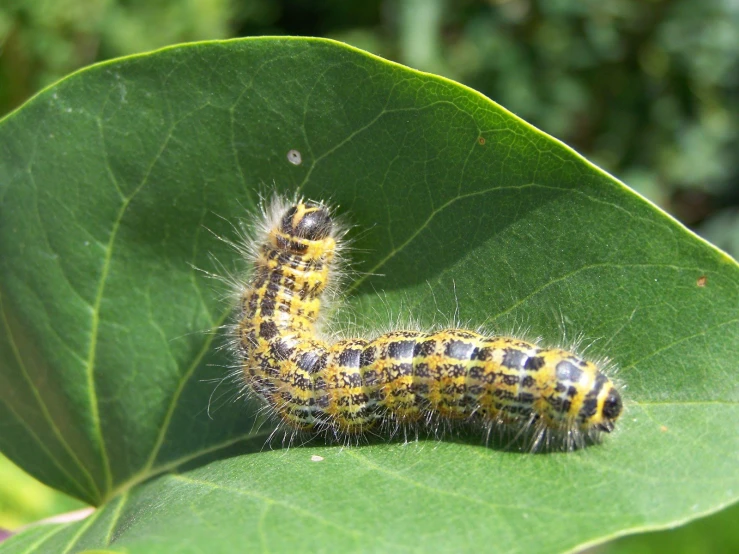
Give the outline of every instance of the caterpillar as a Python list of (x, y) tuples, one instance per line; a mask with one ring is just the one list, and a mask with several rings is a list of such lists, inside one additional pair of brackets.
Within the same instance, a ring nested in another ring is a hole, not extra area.
[(582, 446), (586, 438), (597, 441), (602, 433), (610, 433), (622, 411), (622, 400), (614, 384), (597, 365), (565, 350), (540, 348), (537, 344), (505, 336), (488, 336), (468, 330), (448, 329), (431, 332), (404, 330), (387, 332), (373, 339), (355, 338), (329, 342), (317, 332), (324, 292), (331, 286), (344, 235), (328, 207), (318, 202), (297, 200), (290, 204), (277, 200), (266, 213), (262, 236), (251, 248), (253, 271), (241, 290), (240, 307), (234, 340), (239, 359), (238, 371), (246, 389), (263, 400), (267, 409), (294, 430), (325, 432), (338, 437), (359, 436), (383, 424), (398, 427), (460, 421), (479, 423), (489, 430), (498, 428), (531, 431), (531, 450), (558, 436), (567, 450)]

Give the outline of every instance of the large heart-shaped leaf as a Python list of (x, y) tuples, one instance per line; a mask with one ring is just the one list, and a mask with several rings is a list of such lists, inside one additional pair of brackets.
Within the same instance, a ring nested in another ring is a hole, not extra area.
[[(738, 265), (584, 159), (480, 95), (453, 82), (404, 68), (328, 40), (262, 38), (183, 46), (94, 66), (49, 88), (0, 123), (0, 397), (1, 447), (13, 460), (48, 484), (103, 507), (82, 523), (26, 531), (5, 544), (2, 551), (113, 549), (159, 552), (260, 550), (475, 550), (562, 551), (631, 531), (670, 525), (722, 508), (739, 497), (739, 317)], [(496, 331), (542, 335), (544, 344), (569, 343), (582, 336), (591, 357), (612, 359), (625, 386), (626, 410), (616, 433), (603, 443), (574, 453), (524, 454), (492, 447), (470, 436), (452, 441), (377, 441), (346, 449), (316, 441), (306, 446), (263, 448), (272, 425), (254, 426), (254, 406), (230, 401), (238, 389), (232, 382), (216, 387), (230, 363), (216, 329), (230, 318), (223, 285), (200, 271), (237, 271), (236, 255), (220, 237), (237, 239), (233, 222), (256, 213), (259, 194), (274, 190), (332, 201), (352, 226), (353, 264), (343, 330), (351, 335), (353, 322), (376, 328), (414, 316), (424, 326), (458, 319)]]

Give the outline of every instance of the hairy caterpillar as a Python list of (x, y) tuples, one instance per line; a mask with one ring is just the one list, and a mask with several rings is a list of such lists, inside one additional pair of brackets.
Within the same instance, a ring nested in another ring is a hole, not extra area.
[(236, 341), (242, 375), (246, 388), (264, 400), (269, 410), (294, 429), (324, 431), (337, 436), (357, 435), (387, 422), (400, 426), (445, 421), (470, 421), (480, 423), (489, 430), (495, 427), (532, 430), (532, 450), (554, 437), (562, 437), (567, 450), (583, 444), (585, 438), (597, 439), (602, 432), (611, 432), (622, 410), (622, 399), (611, 381), (596, 365), (562, 349), (542, 349), (535, 344), (505, 336), (485, 336), (468, 330), (448, 329), (430, 333), (404, 330), (385, 333), (371, 340), (358, 338), (329, 343), (318, 336), (316, 329), (324, 291), (331, 283), (333, 266), (343, 235), (333, 220), (330, 210), (320, 203), (297, 201), (291, 205), (276, 201), (267, 215), (262, 239), (251, 247), (254, 267), (249, 281), (242, 289)]

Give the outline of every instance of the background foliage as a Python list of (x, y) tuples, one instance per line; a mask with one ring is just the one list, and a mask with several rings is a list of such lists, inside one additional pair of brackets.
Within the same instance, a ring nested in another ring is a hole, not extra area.
[[(9, 0), (0, 5), (0, 114), (11, 110), (42, 87), (77, 68), (99, 60), (150, 49), (180, 41), (268, 34), (300, 34), (337, 38), (401, 63), (450, 77), (475, 88), (550, 134), (558, 137), (647, 196), (735, 256), (739, 255), (739, 163), (735, 155), (739, 141), (739, 5), (729, 0), (458, 0), (369, 0), (357, 3), (340, 0), (165, 0), (153, 3), (146, 0)], [(723, 536), (731, 540), (731, 526), (711, 525), (710, 520), (690, 526), (710, 532), (680, 531), (714, 541)], [(25, 513), (29, 520), (41, 516), (36, 508)], [(738, 517), (737, 508), (716, 517)], [(626, 539), (629, 548), (635, 548), (637, 539)], [(22, 508), (9, 509), (22, 518)], [(683, 546), (696, 541), (675, 540)], [(9, 526), (21, 522), (5, 519)]]

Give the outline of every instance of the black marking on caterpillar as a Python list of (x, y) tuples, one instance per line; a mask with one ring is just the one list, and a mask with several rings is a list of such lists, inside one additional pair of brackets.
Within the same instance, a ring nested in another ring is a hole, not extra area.
[(240, 307), (233, 343), (240, 362), (237, 372), (246, 392), (261, 398), (267, 411), (295, 430), (320, 432), (337, 438), (359, 437), (380, 426), (393, 430), (424, 427), (437, 431), (440, 423), (463, 422), (476, 423), (486, 429), (514, 430), (517, 436), (528, 433), (530, 450), (553, 445), (569, 450), (583, 446), (587, 440), (598, 441), (602, 433), (610, 433), (622, 411), (622, 400), (614, 384), (597, 365), (563, 349), (545, 349), (534, 343), (507, 336), (487, 336), (470, 330), (448, 329), (431, 332), (404, 330), (387, 332), (372, 339), (354, 338), (331, 342), (324, 340), (317, 329), (327, 287), (334, 286), (345, 232), (326, 205), (300, 200), (291, 203), (276, 198), (266, 210), (259, 239), (241, 249), (253, 263), (251, 278), (240, 287)]

